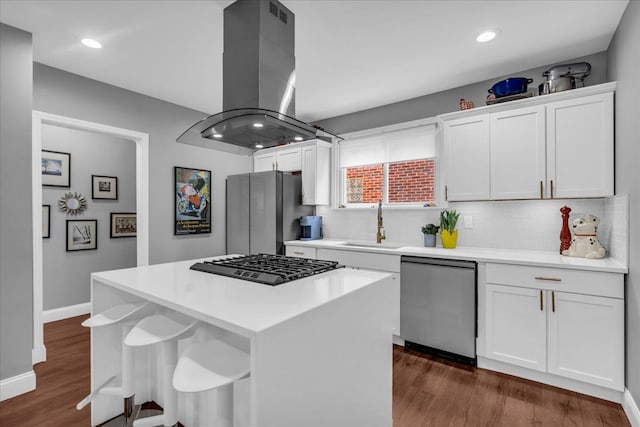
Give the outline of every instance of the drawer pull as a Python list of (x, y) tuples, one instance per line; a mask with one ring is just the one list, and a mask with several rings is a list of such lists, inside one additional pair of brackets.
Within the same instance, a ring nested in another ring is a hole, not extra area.
[(541, 289), (539, 294), (540, 298), (539, 296), (540, 305), (540, 311), (543, 311), (543, 292)]
[(538, 280), (550, 281), (561, 282), (562, 280), (561, 278), (557, 278), (540, 276), (536, 276), (535, 279)]
[(553, 290), (552, 293), (552, 312), (555, 312), (555, 294)]
[(304, 255), (304, 252), (296, 251), (292, 252), (297, 255)]

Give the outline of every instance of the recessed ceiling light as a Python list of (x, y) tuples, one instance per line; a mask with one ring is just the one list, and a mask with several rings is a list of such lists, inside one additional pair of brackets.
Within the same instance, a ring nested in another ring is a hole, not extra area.
[(87, 38), (85, 38), (81, 40), (81, 43), (89, 48), (98, 49), (102, 48), (102, 44), (97, 41), (93, 39)]
[(483, 32), (477, 36), (476, 41), (482, 43), (487, 42), (493, 40), (496, 36), (498, 31), (494, 30), (488, 30)]
[(214, 133), (212, 136), (215, 138), (222, 138), (222, 135), (217, 133)]
[(264, 145), (259, 143), (258, 142), (255, 146), (255, 148), (259, 149), (264, 148)]
[(296, 141), (302, 141), (303, 139), (303, 137), (297, 136), (293, 139)]
[(258, 122), (254, 123), (253, 122), (253, 127), (260, 128), (264, 127), (263, 126), (263, 124)]

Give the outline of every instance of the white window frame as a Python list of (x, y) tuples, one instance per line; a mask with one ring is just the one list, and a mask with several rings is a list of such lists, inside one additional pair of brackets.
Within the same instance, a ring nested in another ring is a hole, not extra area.
[[(388, 203), (388, 170), (389, 162), (383, 163), (384, 167), (383, 198), (383, 206), (388, 209), (441, 209), (443, 199), (442, 182), (443, 174), (440, 160), (443, 147), (442, 143), (441, 122), (437, 117), (433, 117), (379, 127), (343, 134), (344, 141), (384, 133), (424, 126), (435, 125), (437, 130), (435, 145), (435, 156), (427, 158), (417, 158), (413, 160), (433, 159), (435, 164), (435, 175), (434, 204), (431, 206), (425, 203), (420, 202)], [(346, 209), (353, 210), (377, 208), (377, 203), (366, 203), (350, 204), (346, 203), (346, 178), (340, 164), (340, 144), (334, 144), (332, 151), (333, 160), (332, 164), (334, 180), (333, 178), (332, 205), (333, 209)]]

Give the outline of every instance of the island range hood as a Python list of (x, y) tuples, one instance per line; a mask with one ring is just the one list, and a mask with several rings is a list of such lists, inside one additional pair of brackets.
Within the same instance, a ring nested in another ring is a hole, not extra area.
[(295, 118), (295, 93), (294, 14), (276, 0), (238, 0), (224, 9), (223, 95), (223, 112), (206, 117), (192, 126), (177, 138), (177, 142), (240, 154), (251, 154), (258, 149), (331, 135)]

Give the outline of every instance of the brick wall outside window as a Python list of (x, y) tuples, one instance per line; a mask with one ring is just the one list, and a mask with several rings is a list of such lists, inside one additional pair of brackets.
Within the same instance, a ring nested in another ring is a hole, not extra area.
[(383, 198), (384, 168), (381, 163), (376, 165), (371, 165), (347, 168), (346, 175), (347, 183), (347, 203), (376, 203)]
[[(433, 159), (388, 163), (388, 203), (427, 202), (434, 201), (435, 175), (435, 165)], [(383, 198), (384, 172), (384, 164), (362, 166), (346, 168), (347, 203), (376, 203)]]
[(425, 202), (434, 200), (435, 174), (435, 167), (433, 159), (427, 159), (425, 160), (410, 161), (391, 163), (389, 164), (388, 179), (388, 203), (413, 202)]

